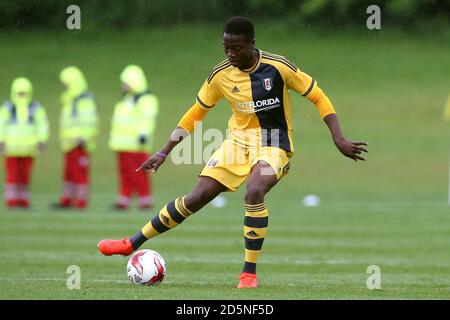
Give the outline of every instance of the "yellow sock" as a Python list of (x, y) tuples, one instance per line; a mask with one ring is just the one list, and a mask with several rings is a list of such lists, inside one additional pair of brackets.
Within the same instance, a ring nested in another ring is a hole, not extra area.
[(268, 212), (264, 202), (260, 204), (252, 205), (246, 204), (245, 207), (244, 234), (245, 248), (245, 262), (243, 272), (256, 273), (256, 264), (260, 254), (263, 243), (267, 233), (268, 221)]
[(148, 239), (149, 239), (167, 231), (175, 227), (182, 222), (191, 215), (193, 214), (186, 206), (184, 201), (185, 197), (179, 197), (162, 208), (158, 215), (157, 215), (148, 223), (141, 230), (143, 235)]

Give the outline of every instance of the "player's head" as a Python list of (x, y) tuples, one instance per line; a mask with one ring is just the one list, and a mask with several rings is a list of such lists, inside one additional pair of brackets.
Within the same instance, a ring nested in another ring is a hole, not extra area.
[(252, 59), (255, 41), (254, 36), (254, 27), (252, 22), (248, 18), (236, 16), (229, 19), (225, 24), (223, 32), (223, 44), (226, 56), (232, 65), (239, 68), (246, 68)]

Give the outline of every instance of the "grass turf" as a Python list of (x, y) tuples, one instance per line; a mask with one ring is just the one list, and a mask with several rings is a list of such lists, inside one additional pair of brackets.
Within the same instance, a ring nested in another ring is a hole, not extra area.
[[(285, 204), (271, 200), (271, 213), (270, 232), (265, 244), (259, 270), (261, 287), (257, 290), (239, 290), (234, 288), (242, 262), (242, 250), (240, 206), (237, 202), (221, 209), (209, 207), (180, 227), (144, 245), (162, 253), (168, 265), (168, 272), (163, 284), (157, 287), (140, 287), (131, 285), (126, 278), (126, 257), (100, 257), (94, 244), (102, 237), (117, 237), (134, 232), (135, 227), (146, 222), (146, 215), (139, 212), (124, 214), (106, 212), (105, 208), (93, 206), (90, 213), (49, 213), (38, 210), (32, 214), (17, 212), (2, 216), (1, 271), (1, 298), (98, 299), (244, 299), (307, 299), (434, 298), (448, 298), (450, 282), (446, 274), (449, 266), (448, 251), (449, 218), (446, 206), (432, 205), (425, 206), (388, 204), (377, 205), (360, 203), (344, 205), (329, 203), (317, 208), (298, 209), (299, 203)], [(66, 285), (68, 265), (78, 265), (81, 269), (81, 290), (67, 290)], [(366, 286), (368, 275), (366, 271), (369, 265), (378, 265), (381, 270), (381, 290), (368, 290)]]
[[(207, 207), (176, 229), (143, 245), (161, 252), (168, 265), (168, 274), (162, 285), (154, 288), (131, 286), (126, 277), (126, 258), (100, 256), (96, 250), (97, 240), (133, 234), (167, 202), (190, 191), (195, 184), (201, 165), (177, 166), (168, 161), (154, 177), (156, 208), (150, 212), (117, 213), (109, 209), (115, 198), (117, 180), (114, 155), (106, 148), (112, 105), (120, 96), (118, 74), (127, 63), (139, 63), (148, 72), (150, 87), (162, 101), (155, 146), (160, 147), (184, 111), (194, 100), (195, 94), (212, 66), (224, 59), (221, 47), (219, 26), (188, 26), (183, 28), (140, 30), (117, 33), (109, 31), (6, 33), (0, 34), (2, 67), (0, 92), (7, 99), (11, 79), (22, 74), (28, 75), (35, 85), (36, 98), (46, 106), (51, 121), (52, 135), (47, 152), (37, 160), (33, 177), (33, 209), (29, 211), (10, 211), (0, 207), (0, 299), (259, 299), (407, 299), (450, 298), (450, 255), (450, 211), (446, 203), (448, 151), (448, 129), (440, 116), (448, 93), (448, 75), (450, 71), (450, 54), (441, 37), (409, 36), (386, 30), (327, 35), (320, 31), (300, 32), (283, 27), (257, 24), (257, 47), (287, 56), (316, 78), (336, 106), (346, 137), (368, 141), (370, 150), (367, 163), (355, 163), (342, 157), (335, 149), (312, 104), (293, 94), (293, 116), (296, 150), (290, 172), (266, 198), (270, 213), (269, 232), (258, 269), (261, 287), (257, 290), (235, 290), (243, 258), (242, 224), (244, 187), (234, 194), (225, 194), (229, 204), (224, 208)], [(102, 121), (102, 133), (93, 160), (91, 206), (84, 212), (50, 211), (47, 205), (57, 199), (60, 185), (61, 155), (58, 148), (57, 131), (59, 85), (57, 75), (60, 68), (73, 63), (83, 69), (98, 100)], [(203, 128), (225, 128), (229, 110), (223, 101), (209, 114)], [(382, 290), (368, 290), (366, 286), (368, 265), (378, 265), (381, 269)], [(66, 284), (68, 265), (78, 265), (81, 269), (81, 290), (67, 290)], [(316, 208), (302, 207), (301, 200), (305, 194), (318, 194), (323, 202)]]

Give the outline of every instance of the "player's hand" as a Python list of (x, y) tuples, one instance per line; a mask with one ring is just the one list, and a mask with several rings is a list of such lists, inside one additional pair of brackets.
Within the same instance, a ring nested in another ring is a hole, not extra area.
[(152, 173), (156, 173), (156, 172), (162, 163), (164, 163), (165, 159), (165, 157), (160, 155), (157, 153), (151, 156), (151, 157), (141, 164), (141, 166), (135, 171), (138, 172), (143, 171), (152, 170)]
[(335, 142), (336, 147), (339, 149), (342, 154), (356, 161), (360, 160), (365, 161), (365, 158), (361, 157), (363, 152), (368, 152), (367, 148), (365, 148), (369, 145), (365, 142), (355, 141), (348, 140), (344, 138), (340, 140)]

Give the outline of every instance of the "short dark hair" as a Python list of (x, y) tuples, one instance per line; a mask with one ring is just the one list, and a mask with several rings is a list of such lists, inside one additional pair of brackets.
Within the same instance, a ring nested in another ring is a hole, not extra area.
[(251, 20), (245, 17), (237, 16), (233, 16), (235, 17), (232, 17), (225, 23), (223, 32), (226, 33), (236, 35), (244, 35), (247, 41), (250, 41), (254, 39), (254, 28), (253, 24)]

